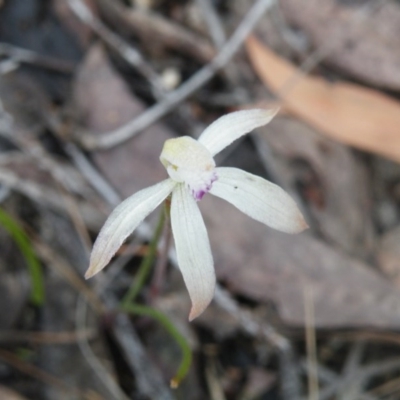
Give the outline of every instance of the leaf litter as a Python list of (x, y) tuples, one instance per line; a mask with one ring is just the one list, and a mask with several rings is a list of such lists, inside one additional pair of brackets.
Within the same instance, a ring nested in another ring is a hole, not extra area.
[[(212, 246), (220, 289), (210, 310), (195, 323), (187, 324), (188, 298), (172, 257), (165, 270), (158, 297), (152, 301), (150, 281), (139, 299), (162, 310), (189, 340), (196, 357), (188, 379), (178, 388), (180, 397), (190, 399), (214, 398), (218, 395), (228, 399), (260, 398), (297, 399), (306, 396), (304, 360), (307, 356), (303, 332), (310, 322), (306, 319), (304, 291), (308, 287), (313, 304), (320, 391), (320, 398), (359, 398), (380, 393), (398, 395), (397, 389), (388, 390), (399, 369), (397, 335), (400, 323), (400, 298), (396, 244), (398, 236), (400, 171), (392, 161), (382, 161), (382, 156), (399, 162), (399, 104), (396, 97), (378, 90), (377, 85), (396, 92), (396, 76), (387, 73), (397, 58), (389, 39), (375, 55), (380, 61), (371, 66), (365, 59), (365, 48), (376, 48), (377, 37), (372, 29), (363, 37), (345, 24), (362, 6), (338, 4), (333, 19), (338, 24), (329, 30), (330, 39), (339, 43), (352, 39), (355, 45), (353, 53), (330, 51), (323, 66), (311, 75), (298, 74), (298, 66), (277, 55), (253, 37), (246, 43), (251, 63), (238, 53), (229, 73), (216, 74), (213, 80), (168, 116), (117, 147), (92, 152), (80, 147), (79, 135), (85, 132), (106, 133), (133, 120), (156, 101), (152, 86), (119, 56), (121, 52), (92, 39), (98, 35), (55, 0), (50, 7), (26, 9), (33, 22), (29, 31), (43, 29), (39, 17), (57, 22), (47, 26), (64, 33), (52, 36), (56, 44), (71, 40), (71, 48), (63, 54), (41, 44), (49, 33), (35, 35), (32, 43), (24, 36), (14, 37), (12, 28), (0, 33), (1, 40), (58, 58), (61, 54), (78, 64), (74, 75), (32, 69), (17, 64), (16, 71), (2, 76), (2, 81), (14, 79), (16, 83), (1, 91), (1, 154), (0, 183), (9, 189), (1, 203), (19, 221), (38, 250), (45, 272), (46, 304), (41, 308), (28, 303), (29, 278), (24, 268), (13, 267), (8, 253), (1, 256), (4, 304), (10, 304), (10, 318), (4, 320), (1, 330), (69, 333), (76, 328), (76, 304), (85, 304), (79, 299), (88, 258), (87, 237), (94, 239), (112, 204), (95, 192), (99, 179), (105, 179), (115, 197), (123, 198), (166, 177), (158, 157), (165, 139), (201, 131), (204, 124), (237, 107), (236, 87), (241, 87), (246, 94), (242, 107), (266, 100), (267, 90), (280, 97), (285, 114), (220, 156), (219, 165), (236, 166), (274, 181), (293, 195), (306, 217), (311, 230), (296, 237), (274, 232), (245, 217), (228, 204), (208, 196), (200, 203)], [(0, 380), (7, 388), (28, 398), (51, 399), (66, 395), (85, 398), (173, 398), (167, 383), (176, 367), (179, 351), (163, 329), (145, 316), (122, 320), (113, 302), (124, 294), (138, 267), (152, 228), (151, 220), (100, 278), (82, 291), (85, 299), (99, 301), (82, 326), (78, 324), (77, 338), (85, 338), (84, 331), (97, 332), (89, 341), (64, 344), (27, 342), (22, 348), (2, 341), (1, 346), (18, 359), (0, 351)], [(115, 3), (114, 14), (106, 16), (104, 10), (113, 5), (107, 0), (87, 2), (96, 18), (137, 48), (156, 74), (172, 66), (186, 79), (209, 60), (214, 50), (205, 24), (198, 45), (207, 50), (193, 59), (185, 43), (199, 32), (184, 15), (200, 2), (149, 2), (151, 13), (145, 16), (155, 25), (149, 35), (156, 37), (167, 28), (184, 40), (171, 43), (171, 36), (159, 41), (157, 51), (152, 52), (142, 26), (133, 28), (132, 21), (145, 11), (134, 9), (121, 20), (121, 10), (129, 10), (130, 4)], [(320, 30), (332, 5), (328, 0), (315, 12), (315, 20), (298, 10), (300, 1), (282, 0), (284, 18), (308, 32), (316, 47), (324, 44)], [(233, 21), (242, 19), (235, 4), (208, 8), (226, 30), (225, 16), (229, 15)], [(390, 31), (399, 9), (391, 2), (392, 16), (379, 9), (374, 15)], [(369, 344), (364, 347), (337, 333), (347, 330)], [(98, 169), (95, 175), (76, 158), (70, 159), (72, 153), (84, 157)], [(12, 14), (9, 1), (0, 10), (3, 18)], [(308, 59), (297, 46), (294, 59)], [(282, 92), (285, 82), (297, 73), (298, 77)], [(5, 135), (5, 126), (12, 127), (15, 137)], [(16, 1), (14, 11), (21, 19), (21, 7)], [(362, 384), (350, 385), (355, 375)], [(282, 24), (280, 32), (293, 28)], [(334, 37), (341, 29), (344, 39)], [(260, 77), (267, 89), (257, 84)], [(388, 163), (390, 174), (381, 165)], [(114, 273), (125, 262), (126, 268)], [(21, 102), (26, 94), (30, 102)], [(355, 78), (365, 83), (351, 82)]]

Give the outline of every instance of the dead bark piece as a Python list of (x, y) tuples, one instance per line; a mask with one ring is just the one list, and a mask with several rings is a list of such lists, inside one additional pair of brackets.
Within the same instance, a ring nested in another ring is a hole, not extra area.
[(373, 225), (371, 217), (370, 190), (370, 184), (365, 167), (354, 155), (349, 148), (320, 135), (305, 124), (290, 118), (276, 118), (265, 129), (259, 130), (260, 134), (254, 137), (257, 144), (257, 149), (268, 170), (272, 169), (280, 179), (279, 183), (292, 192), (300, 191), (306, 202), (310, 225), (329, 243), (337, 245), (346, 253), (366, 259), (371, 255), (374, 233)]
[[(276, 95), (280, 97), (285, 108), (292, 113), (311, 125), (319, 131), (337, 140), (364, 150), (374, 152), (396, 161), (400, 161), (400, 135), (398, 127), (400, 126), (400, 103), (394, 99), (380, 92), (355, 84), (343, 82), (331, 83), (322, 78), (299, 75), (296, 67), (273, 52), (254, 37), (250, 37), (247, 42), (247, 49), (254, 68), (262, 80)], [(296, 74), (296, 79), (292, 80)]]
[(398, 2), (391, 0), (382, 2), (379, 8), (372, 2), (348, 2), (333, 0), (280, 0), (282, 9), (288, 21), (308, 34), (315, 47), (320, 48), (324, 46), (331, 48), (325, 61), (330, 64), (342, 69), (354, 77), (370, 84), (393, 90), (400, 90), (400, 51), (397, 40), (400, 36), (400, 7)]
[[(77, 75), (74, 87), (74, 96), (77, 108), (83, 117), (85, 125), (94, 132), (105, 132), (122, 125), (131, 120), (145, 109), (141, 102), (133, 97), (124, 81), (111, 66), (103, 49), (99, 46), (95, 46), (91, 50)], [(159, 124), (155, 124), (136, 137), (119, 146), (109, 150), (97, 152), (93, 154), (95, 162), (104, 174), (120, 192), (125, 197), (149, 184), (155, 183), (167, 177), (165, 171), (158, 159), (164, 141), (173, 134)]]

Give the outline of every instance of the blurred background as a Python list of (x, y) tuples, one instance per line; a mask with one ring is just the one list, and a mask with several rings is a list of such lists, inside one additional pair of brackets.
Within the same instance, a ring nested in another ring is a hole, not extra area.
[[(400, 1), (389, 0), (1, 0), (0, 11), (0, 400), (110, 399), (263, 400), (395, 400), (400, 399), (400, 45)], [(159, 157), (165, 139), (183, 135), (198, 137), (205, 127), (223, 114), (245, 108), (270, 108), (280, 106), (280, 112), (271, 123), (225, 149), (216, 159), (218, 165), (235, 166), (277, 183), (293, 196), (311, 228), (298, 235), (281, 234), (247, 218), (229, 204), (207, 195), (199, 204), (209, 233), (218, 280), (214, 301), (201, 317), (189, 324), (190, 301), (174, 259), (167, 256), (173, 241), (166, 227), (150, 274), (136, 301), (152, 308), (156, 315), (128, 315), (118, 311), (118, 303), (131, 285), (148, 250), (158, 216), (150, 217), (128, 240), (106, 270), (89, 281), (83, 280), (92, 244), (110, 211), (125, 197), (167, 177)], [(192, 364), (178, 388), (169, 387), (180, 366), (185, 370), (192, 355)]]

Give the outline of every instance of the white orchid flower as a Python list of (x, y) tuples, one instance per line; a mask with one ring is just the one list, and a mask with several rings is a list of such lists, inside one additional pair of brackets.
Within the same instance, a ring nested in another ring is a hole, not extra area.
[(189, 320), (193, 320), (202, 313), (212, 300), (216, 281), (212, 255), (206, 229), (197, 203), (206, 193), (210, 193), (227, 201), (252, 218), (278, 230), (289, 233), (299, 233), (307, 227), (302, 215), (291, 197), (278, 186), (264, 179), (239, 169), (216, 167), (213, 157), (231, 143), (252, 130), (269, 123), (276, 113), (275, 110), (254, 109), (230, 113), (218, 119), (207, 128), (197, 140), (187, 136), (166, 140), (160, 158), (168, 173), (169, 178), (155, 185), (137, 192), (117, 206), (104, 224), (94, 245), (86, 278), (90, 278), (105, 267), (127, 237), (158, 206), (172, 193), (171, 208), (171, 223), (177, 255), (178, 263), (190, 296), (192, 304)]

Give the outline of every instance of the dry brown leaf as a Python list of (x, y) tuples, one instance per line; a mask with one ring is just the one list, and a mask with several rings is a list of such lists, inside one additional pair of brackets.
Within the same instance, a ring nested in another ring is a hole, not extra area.
[(376, 90), (366, 88), (359, 85), (344, 82), (332, 83), (318, 77), (302, 76), (297, 79), (282, 93), (282, 88), (297, 72), (296, 67), (274, 53), (254, 37), (250, 37), (245, 45), (254, 68), (261, 79), (275, 94), (279, 96), (287, 109), (320, 131), (335, 139), (364, 150), (374, 152), (396, 161), (400, 161), (400, 103)]

